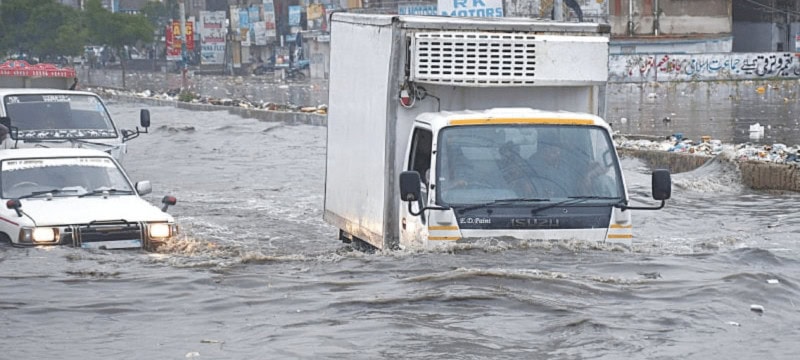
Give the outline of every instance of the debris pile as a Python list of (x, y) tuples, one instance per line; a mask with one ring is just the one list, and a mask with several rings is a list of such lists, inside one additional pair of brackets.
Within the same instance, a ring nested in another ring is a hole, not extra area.
[(800, 145), (788, 146), (781, 143), (760, 145), (748, 143), (734, 145), (730, 144), (723, 144), (721, 140), (712, 139), (707, 136), (702, 137), (702, 141), (698, 142), (690, 139), (684, 139), (681, 134), (674, 134), (661, 140), (635, 138), (632, 136), (618, 135), (614, 137), (617, 148), (674, 152), (698, 155), (714, 156), (724, 153), (731, 154), (734, 159), (741, 161), (748, 161), (753, 160), (793, 164), (800, 163)]
[(327, 105), (309, 106), (302, 106), (291, 104), (282, 104), (270, 102), (254, 101), (243, 99), (219, 98), (200, 96), (190, 92), (180, 92), (180, 90), (175, 89), (162, 92), (154, 92), (150, 90), (146, 90), (141, 92), (134, 92), (103, 88), (89, 89), (103, 97), (112, 97), (120, 95), (151, 99), (170, 101), (179, 101), (197, 104), (204, 104), (220, 106), (239, 107), (249, 109), (253, 109), (273, 111), (313, 113), (320, 114), (327, 114)]

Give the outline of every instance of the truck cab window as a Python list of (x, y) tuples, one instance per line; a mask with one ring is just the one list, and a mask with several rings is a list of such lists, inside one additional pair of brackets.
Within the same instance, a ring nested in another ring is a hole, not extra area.
[(419, 128), (415, 128), (413, 135), (409, 161), (409, 166), (408, 170), (413, 171), (417, 171), (420, 175), (422, 180), (426, 186), (430, 184), (428, 177), (430, 166), (432, 142), (432, 133), (430, 130)]

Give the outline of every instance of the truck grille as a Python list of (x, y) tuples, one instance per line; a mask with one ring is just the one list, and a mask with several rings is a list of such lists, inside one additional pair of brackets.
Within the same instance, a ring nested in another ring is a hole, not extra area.
[(144, 244), (144, 230), (142, 225), (138, 223), (121, 221), (117, 222), (112, 222), (94, 223), (86, 225), (74, 226), (69, 229), (65, 235), (70, 236), (74, 246), (79, 246), (83, 243), (113, 241), (128, 240), (132, 240), (136, 239), (141, 240)]
[(480, 86), (533, 85), (536, 65), (536, 43), (534, 35), (521, 33), (456, 32), (419, 32), (414, 34), (411, 47), (412, 69), (411, 80), (424, 83)]

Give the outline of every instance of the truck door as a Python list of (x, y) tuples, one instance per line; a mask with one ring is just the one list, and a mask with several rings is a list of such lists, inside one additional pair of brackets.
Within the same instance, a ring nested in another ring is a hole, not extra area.
[[(404, 170), (411, 171), (415, 171), (420, 174), (421, 182), (420, 187), (423, 207), (429, 203), (430, 173), (432, 153), (432, 142), (433, 136), (431, 130), (423, 127), (415, 127), (413, 131), (410, 143), (408, 149), (406, 164)], [(404, 245), (414, 244), (417, 245), (422, 245), (427, 235), (427, 230), (426, 226), (428, 214), (427, 210), (422, 216), (414, 216), (409, 214), (407, 203), (402, 202), (400, 208), (400, 243)], [(414, 211), (419, 211), (419, 204), (412, 204)]]

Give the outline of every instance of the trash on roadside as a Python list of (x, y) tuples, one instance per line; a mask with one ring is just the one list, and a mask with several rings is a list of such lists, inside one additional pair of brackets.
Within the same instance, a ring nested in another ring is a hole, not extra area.
[(732, 326), (737, 326), (737, 327), (741, 326), (738, 322), (730, 321), (727, 323)]
[(754, 312), (760, 313), (764, 313), (765, 311), (764, 307), (761, 305), (754, 304), (750, 306), (750, 310)]
[(767, 282), (769, 284), (779, 284), (779, 280), (777, 279), (768, 279)]
[(759, 123), (755, 123), (757, 124), (750, 125), (749, 130), (751, 140), (752, 139), (759, 139), (764, 137), (764, 126)]

